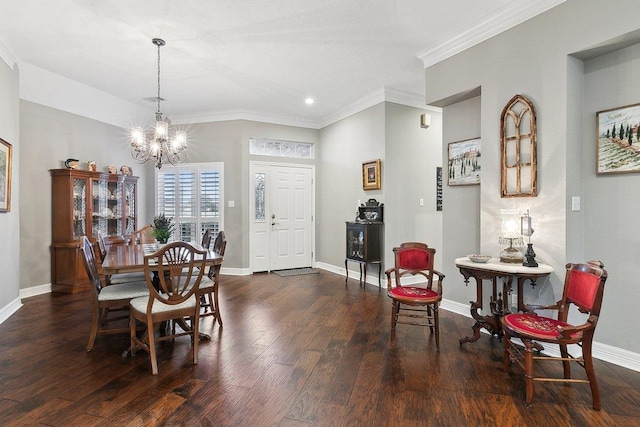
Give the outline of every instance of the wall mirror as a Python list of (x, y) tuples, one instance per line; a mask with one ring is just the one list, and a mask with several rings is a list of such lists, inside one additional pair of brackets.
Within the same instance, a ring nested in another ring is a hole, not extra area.
[(536, 116), (534, 107), (530, 100), (521, 95), (516, 95), (507, 103), (502, 112), (501, 119), (501, 197), (537, 197), (537, 183)]

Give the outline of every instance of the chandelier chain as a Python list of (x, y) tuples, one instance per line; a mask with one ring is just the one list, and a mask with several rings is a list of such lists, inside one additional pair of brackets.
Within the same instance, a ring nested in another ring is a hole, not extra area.
[(157, 43), (158, 54), (157, 59), (157, 112), (160, 113), (160, 99), (161, 101), (160, 94), (160, 49), (162, 45), (161, 43)]

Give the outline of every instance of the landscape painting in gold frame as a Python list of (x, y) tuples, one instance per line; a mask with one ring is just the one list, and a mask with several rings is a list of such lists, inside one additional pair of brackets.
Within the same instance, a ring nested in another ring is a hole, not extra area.
[(597, 174), (608, 174), (640, 172), (640, 103), (607, 110), (603, 110), (596, 113), (597, 139), (597, 154), (596, 169)]
[(12, 145), (2, 139), (0, 139), (0, 212), (10, 212), (11, 188), (11, 173), (12, 151)]
[(380, 159), (366, 162), (362, 163), (362, 168), (363, 190), (375, 190), (381, 188), (381, 178), (380, 174), (381, 170), (381, 163)]

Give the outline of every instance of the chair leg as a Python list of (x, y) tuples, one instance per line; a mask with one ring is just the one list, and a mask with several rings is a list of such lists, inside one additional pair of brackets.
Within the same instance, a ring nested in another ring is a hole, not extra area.
[(438, 305), (434, 303), (433, 313), (434, 321), (435, 335), (436, 347), (439, 352), (439, 314)]
[(594, 410), (600, 411), (601, 405), (599, 391), (592, 359), (592, 353), (591, 342), (584, 342), (582, 350), (583, 357), (585, 370), (588, 378), (592, 394), (592, 406)]
[(534, 348), (533, 344), (530, 340), (522, 339), (525, 346), (525, 381), (526, 387), (525, 402), (525, 406), (531, 406), (532, 403), (534, 383), (533, 378), (533, 354)]
[(391, 339), (393, 340), (395, 337), (395, 330), (397, 318), (397, 314), (399, 310), (399, 305), (400, 305), (397, 301), (393, 300), (392, 302), (391, 319)]
[(560, 344), (562, 345), (559, 345), (560, 349), (561, 356), (564, 360), (562, 361), (563, 365), (563, 370), (564, 378), (567, 379), (571, 378), (571, 363), (568, 359), (569, 355), (566, 343), (565, 345)]
[(149, 348), (149, 352), (151, 361), (152, 369), (152, 374), (157, 376), (158, 370), (156, 354), (155, 333), (155, 329), (153, 324), (148, 325), (148, 326), (149, 335), (148, 333)]
[(191, 317), (192, 329), (192, 342), (193, 360), (193, 364), (196, 365), (198, 364), (198, 358), (199, 336), (199, 316), (198, 312), (195, 316)]
[(92, 351), (94, 345), (98, 330), (98, 326), (100, 321), (99, 308), (95, 306), (92, 313), (92, 323), (89, 340), (86, 349), (87, 353), (88, 352)]
[(223, 325), (220, 312), (220, 307), (218, 301), (218, 296), (217, 292), (213, 292), (213, 299), (209, 298), (212, 305), (212, 310), (214, 310), (215, 314), (215, 316), (221, 328)]

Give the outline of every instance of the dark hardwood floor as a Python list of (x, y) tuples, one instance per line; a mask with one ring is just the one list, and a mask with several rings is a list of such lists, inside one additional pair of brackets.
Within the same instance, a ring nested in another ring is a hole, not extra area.
[[(592, 411), (589, 385), (537, 384), (532, 408), (523, 407), (524, 381), (515, 366), (510, 376), (502, 371), (503, 342), (484, 334), (478, 342), (460, 346), (457, 339), (470, 334), (471, 319), (441, 310), (441, 351), (436, 353), (434, 341), (427, 328), (399, 324), (394, 344), (389, 342), (390, 302), (384, 289), (360, 287), (355, 279), (345, 286), (343, 277), (323, 271), (319, 274), (281, 278), (273, 274), (222, 277), (220, 299), (224, 328), (211, 327), (211, 317), (202, 321), (205, 332), (212, 332), (212, 340), (201, 342), (198, 366), (190, 365), (189, 338), (183, 337), (159, 347), (159, 376), (151, 376), (148, 354), (141, 352), (131, 358), (120, 357), (129, 344), (127, 336), (100, 336), (92, 353), (85, 353), (90, 321), (88, 294), (50, 294), (27, 298), (23, 307), (0, 326), (0, 426), (159, 426), (574, 426), (640, 425), (640, 373), (597, 360), (596, 367), (602, 398), (602, 412)], [(584, 375), (579, 366), (574, 373)]]

